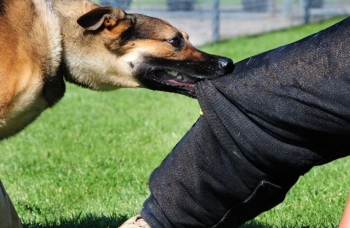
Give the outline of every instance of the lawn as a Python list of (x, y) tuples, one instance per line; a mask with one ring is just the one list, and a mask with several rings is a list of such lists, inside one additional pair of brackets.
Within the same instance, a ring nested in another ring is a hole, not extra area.
[[(1, 178), (13, 200), (25, 227), (60, 228), (67, 227), (92, 228), (118, 227), (125, 219), (138, 213), (144, 200), (148, 195), (147, 181), (151, 173), (192, 125), (199, 116), (199, 107), (197, 101), (180, 95), (150, 91), (143, 89), (123, 89), (111, 92), (94, 92), (68, 84), (66, 95), (55, 107), (46, 111), (31, 125), (13, 138), (0, 142), (0, 149), (2, 156), (0, 167)], [(350, 177), (348, 169), (350, 165), (350, 158), (344, 158), (321, 167), (316, 167), (303, 177), (289, 193), (285, 201), (274, 209), (259, 216), (244, 226), (252, 227), (337, 227), (349, 189)], [(201, 47), (202, 50), (231, 57), (237, 61), (258, 53), (296, 40), (327, 27), (341, 19), (337, 18), (320, 23), (256, 36), (236, 38), (216, 44)]]

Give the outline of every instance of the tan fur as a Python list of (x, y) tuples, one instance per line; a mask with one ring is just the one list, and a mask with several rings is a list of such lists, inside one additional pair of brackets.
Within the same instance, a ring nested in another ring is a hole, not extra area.
[[(0, 139), (17, 132), (33, 120), (48, 106), (44, 99), (39, 96), (43, 86), (43, 74), (50, 75), (55, 75), (59, 64), (61, 60), (61, 41), (60, 30), (57, 18), (48, 8), (45, 1), (35, 0), (32, 1), (26, 0), (20, 1), (5, 1), (11, 4), (7, 9), (7, 14), (1, 16), (1, 31), (0, 42), (4, 47), (0, 56), (1, 67), (0, 70), (0, 80), (2, 83), (0, 89)], [(29, 9), (34, 9), (37, 13), (35, 16)], [(28, 27), (33, 29), (28, 31)]]
[[(70, 50), (68, 51), (64, 51), (64, 57), (70, 72), (75, 81), (95, 90), (111, 90), (123, 87), (138, 87), (139, 83), (135, 80), (131, 80), (133, 77), (129, 65), (120, 60), (119, 56), (110, 54), (110, 50), (105, 48), (105, 37), (102, 35), (98, 36), (90, 35), (82, 36), (85, 30), (76, 23), (77, 18), (90, 10), (99, 6), (93, 5), (88, 1), (75, 1), (67, 3), (60, 1), (55, 1), (55, 3), (61, 2), (63, 4), (58, 4), (55, 6), (58, 12), (61, 12), (59, 16), (61, 21), (62, 31), (64, 35), (64, 50)], [(123, 26), (119, 26), (118, 28), (123, 28)]]
[[(0, 139), (15, 134), (34, 120), (43, 111), (50, 106), (43, 96), (44, 75), (48, 81), (51, 77), (63, 77), (56, 74), (62, 61), (62, 53), (64, 57), (64, 61), (69, 62), (68, 67), (72, 76), (78, 83), (81, 76), (83, 85), (96, 90), (109, 90), (121, 87), (136, 87), (140, 85), (134, 80), (130, 80), (131, 75), (126, 69), (124, 74), (120, 64), (116, 63), (118, 59), (109, 53), (100, 37), (96, 38), (89, 37), (89, 41), (81, 37), (85, 30), (76, 23), (78, 17), (98, 6), (90, 1), (53, 1), (54, 10), (50, 9), (48, 2), (44, 0), (4, 0), (7, 5), (5, 14), (0, 15), (0, 42), (2, 46), (0, 56), (0, 98)], [(63, 43), (61, 38), (65, 39)]]

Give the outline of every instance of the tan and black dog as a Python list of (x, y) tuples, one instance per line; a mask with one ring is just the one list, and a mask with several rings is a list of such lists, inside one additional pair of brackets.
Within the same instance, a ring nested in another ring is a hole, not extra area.
[[(52, 106), (61, 99), (65, 91), (64, 79), (75, 84), (94, 90), (111, 90), (124, 87), (143, 87), (155, 90), (160, 90), (179, 93), (195, 97), (194, 84), (198, 80), (217, 77), (232, 72), (234, 67), (233, 62), (229, 59), (204, 53), (193, 47), (189, 42), (186, 34), (178, 30), (165, 21), (159, 19), (137, 14), (128, 14), (119, 9), (108, 7), (101, 7), (87, 0), (0, 0), (0, 139), (10, 137), (24, 128), (39, 116), (42, 111)], [(18, 219), (11, 202), (0, 182), (0, 227), (16, 227), (20, 226)]]

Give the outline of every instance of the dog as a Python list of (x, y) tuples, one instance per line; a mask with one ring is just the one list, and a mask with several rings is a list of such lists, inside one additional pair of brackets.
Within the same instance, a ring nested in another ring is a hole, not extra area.
[(64, 79), (75, 84), (94, 90), (111, 90), (124, 87), (143, 87), (155, 90), (160, 90), (179, 93), (195, 97), (194, 83), (207, 78), (211, 78), (231, 73), (235, 67), (231, 59), (207, 54), (196, 49), (189, 43), (187, 34), (178, 30), (165, 21), (159, 19), (137, 14), (127, 14), (123, 10), (110, 7), (101, 7), (87, 0), (0, 0), (0, 41), (1, 45), (0, 62), (0, 140), (10, 136), (21, 130), (39, 116), (46, 108), (51, 107), (63, 97), (65, 90)]
[[(11, 137), (31, 123), (46, 109), (56, 104), (63, 96), (65, 92), (65, 80), (88, 89), (106, 91), (125, 87), (132, 88), (138, 87), (178, 93), (192, 97), (196, 97), (194, 85), (199, 80), (209, 79), (231, 73), (235, 67), (232, 60), (227, 58), (208, 54), (200, 51), (191, 45), (187, 34), (175, 28), (164, 20), (137, 14), (129, 14), (120, 9), (109, 7), (102, 7), (88, 0), (0, 0), (0, 42), (1, 46), (0, 63), (0, 139)], [(20, 227), (20, 223), (16, 212), (0, 181), (0, 227)]]

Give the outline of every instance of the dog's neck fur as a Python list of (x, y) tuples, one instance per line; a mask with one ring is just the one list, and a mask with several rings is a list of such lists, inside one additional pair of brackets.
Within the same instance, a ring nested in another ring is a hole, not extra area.
[(51, 26), (42, 28), (47, 35), (47, 40), (49, 48), (48, 48), (51, 52), (48, 57), (49, 62), (45, 67), (46, 75), (55, 76), (61, 61), (62, 49), (62, 41), (61, 32), (59, 21), (52, 9), (51, 11), (52, 4), (50, 4), (51, 0), (48, 0), (48, 2), (40, 0), (33, 0), (33, 2), (39, 13), (40, 12), (44, 12), (39, 14), (42, 18), (39, 20), (43, 21), (43, 24), (48, 24)]
[[(119, 59), (119, 55), (112, 56), (109, 50), (105, 48), (104, 38), (100, 35), (92, 35), (88, 33), (77, 23), (77, 19), (84, 14), (100, 6), (88, 0), (52, 0), (55, 12), (59, 19), (61, 29), (61, 33), (63, 37), (63, 62), (64, 76), (66, 80), (85, 87), (96, 90), (112, 90), (123, 87), (137, 87), (140, 85), (135, 82), (130, 82), (130, 70), (126, 64)], [(97, 54), (95, 50), (101, 50)], [(90, 55), (90, 59), (86, 57)]]

